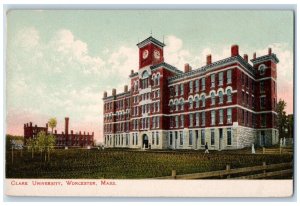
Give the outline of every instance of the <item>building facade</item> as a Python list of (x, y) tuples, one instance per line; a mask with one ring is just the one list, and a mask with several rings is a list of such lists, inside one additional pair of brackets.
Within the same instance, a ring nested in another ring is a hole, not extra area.
[(184, 71), (180, 70), (164, 61), (164, 44), (151, 36), (137, 44), (139, 51), (139, 66), (138, 71), (131, 71), (130, 78), (131, 87), (125, 86), (122, 93), (117, 94), (116, 89), (112, 89), (112, 95), (108, 96), (106, 91), (103, 96), (104, 106), (104, 143), (106, 147), (142, 148), (161, 149), (203, 149), (206, 143), (210, 149), (217, 150), (242, 148), (251, 146), (253, 143), (260, 146), (272, 145), (278, 143), (278, 132), (276, 128), (277, 76), (276, 66), (279, 61), (270, 48), (265, 55), (258, 57), (254, 54), (250, 64), (246, 53), (242, 58), (239, 54), (239, 46), (234, 44), (231, 48), (231, 56), (213, 63), (211, 55), (207, 55), (206, 65), (193, 70), (189, 64), (185, 64)]
[[(72, 129), (70, 133), (69, 132), (69, 119), (67, 116), (65, 119), (65, 131), (61, 133), (57, 133), (57, 129), (56, 131), (55, 129), (53, 134), (56, 138), (56, 146), (59, 147), (67, 147), (65, 146), (74, 147), (82, 147), (93, 146), (94, 144), (94, 132), (91, 133), (87, 132), (88, 133), (84, 132), (83, 133), (80, 131), (76, 133), (74, 133)], [(34, 127), (31, 121), (30, 123), (24, 124), (24, 137), (25, 145), (28, 140), (32, 138), (36, 138), (39, 132), (43, 131), (47, 134), (49, 134), (48, 128), (48, 124), (45, 125), (45, 127), (38, 127), (36, 124)]]

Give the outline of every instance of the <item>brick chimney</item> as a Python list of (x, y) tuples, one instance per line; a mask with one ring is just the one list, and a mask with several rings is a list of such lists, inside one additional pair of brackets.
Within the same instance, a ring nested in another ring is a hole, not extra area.
[(116, 94), (116, 89), (114, 87), (112, 90), (112, 96), (115, 96)]
[(210, 65), (212, 62), (212, 58), (211, 54), (210, 54), (206, 56), (206, 65)]
[(248, 61), (248, 55), (246, 54), (244, 54), (244, 59), (247, 63)]
[(256, 57), (256, 52), (254, 52), (253, 54), (253, 58), (255, 61)]
[(105, 99), (107, 97), (107, 93), (108, 92), (104, 91), (103, 96)]
[(268, 55), (271, 55), (272, 53), (272, 49), (270, 48), (268, 48)]
[(128, 92), (128, 85), (125, 85), (124, 88), (124, 92)]
[(134, 74), (134, 70), (131, 70), (131, 75), (133, 75)]
[(69, 118), (67, 117), (65, 117), (65, 132), (66, 136), (68, 136), (69, 126)]
[(187, 62), (184, 66), (184, 73), (186, 73), (190, 71), (190, 67), (188, 63)]
[(231, 48), (231, 56), (233, 57), (234, 56), (238, 56), (239, 54), (239, 49), (238, 45), (232, 45)]

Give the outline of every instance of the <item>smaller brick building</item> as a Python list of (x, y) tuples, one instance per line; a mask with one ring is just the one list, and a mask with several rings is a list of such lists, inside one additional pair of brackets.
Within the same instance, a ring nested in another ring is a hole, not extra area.
[[(87, 134), (84, 130), (83, 134), (81, 131), (74, 133), (72, 129), (69, 134), (69, 119), (67, 116), (65, 119), (65, 131), (61, 133), (57, 133), (57, 129), (56, 131), (55, 129), (53, 134), (56, 138), (56, 146), (60, 146), (62, 147), (69, 146), (84, 147), (89, 146), (93, 146), (94, 142), (94, 132), (91, 133), (91, 135), (88, 131)], [(28, 123), (24, 124), (24, 135), (25, 145), (27, 141), (27, 140), (31, 138), (36, 138), (38, 133), (42, 131), (46, 132), (46, 134), (49, 134), (48, 128), (48, 124), (45, 125), (45, 127), (40, 127), (36, 125), (34, 127), (31, 121), (30, 123)]]

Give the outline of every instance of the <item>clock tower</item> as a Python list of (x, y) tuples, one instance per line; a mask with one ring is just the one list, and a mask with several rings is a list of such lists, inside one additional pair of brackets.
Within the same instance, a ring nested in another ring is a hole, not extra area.
[(146, 66), (149, 66), (161, 63), (164, 61), (163, 54), (163, 48), (165, 45), (165, 44), (156, 39), (151, 36), (150, 37), (137, 44), (137, 45), (139, 49), (139, 69), (140, 69)]

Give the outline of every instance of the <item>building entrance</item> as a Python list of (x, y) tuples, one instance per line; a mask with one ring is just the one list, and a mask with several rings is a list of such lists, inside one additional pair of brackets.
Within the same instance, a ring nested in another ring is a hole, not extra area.
[(145, 133), (143, 136), (143, 142), (142, 147), (148, 148), (149, 146), (149, 140), (147, 135)]

